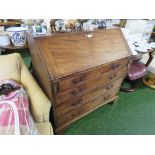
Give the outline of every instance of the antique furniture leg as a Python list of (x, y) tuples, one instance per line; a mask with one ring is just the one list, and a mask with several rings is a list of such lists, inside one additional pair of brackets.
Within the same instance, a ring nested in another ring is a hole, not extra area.
[[(152, 73), (148, 73), (147, 75), (142, 78), (142, 82), (147, 86), (151, 88), (155, 89), (155, 75)], [(147, 61), (145, 66), (148, 67), (151, 62), (152, 62), (153, 58), (153, 52), (151, 52), (149, 53), (149, 57), (148, 61)]]
[(149, 58), (145, 65), (147, 68), (152, 61), (153, 59), (153, 52), (150, 52), (149, 54)]
[(118, 99), (118, 95), (113, 101), (109, 103), (109, 104), (113, 105), (117, 103)]
[(131, 85), (131, 87), (130, 88), (126, 88), (122, 86), (121, 89), (121, 91), (126, 92), (131, 92), (135, 91), (137, 87), (136, 84), (136, 80), (132, 81), (128, 79), (124, 79), (127, 80)]
[(118, 100), (118, 96), (114, 101), (113, 104), (116, 104)]

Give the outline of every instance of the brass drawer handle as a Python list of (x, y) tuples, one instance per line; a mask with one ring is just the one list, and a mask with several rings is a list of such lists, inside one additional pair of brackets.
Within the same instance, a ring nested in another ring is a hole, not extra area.
[(106, 89), (109, 90), (112, 88), (113, 88), (113, 84), (110, 84), (106, 86)]
[(71, 117), (74, 117), (80, 114), (80, 111), (77, 112), (72, 114), (71, 113)]
[(72, 82), (74, 84), (76, 84), (80, 81), (77, 79), (73, 79)]
[(110, 95), (107, 96), (106, 97), (105, 95), (104, 100), (108, 100), (110, 97)]
[(82, 99), (81, 99), (76, 102), (72, 103), (72, 106), (75, 106), (81, 103), (82, 101)]
[(116, 73), (109, 76), (110, 81), (111, 80), (113, 79), (118, 75)]
[(105, 100), (108, 98), (104, 97), (104, 101)]
[(72, 80), (73, 85), (74, 84), (77, 84), (85, 79), (86, 76), (84, 74), (82, 75), (78, 78)]
[(76, 92), (76, 90), (71, 91), (71, 94), (74, 96), (78, 95), (79, 93), (83, 91), (83, 88), (79, 88)]
[(79, 88), (79, 92), (83, 91), (83, 88)]
[(115, 69), (119, 67), (121, 65), (119, 64), (112, 64), (111, 67), (113, 69)]
[(71, 93), (74, 97), (75, 96), (79, 93), (76, 91), (71, 91)]
[(85, 74), (81, 75), (79, 80), (80, 82), (84, 80), (86, 76), (84, 75)]

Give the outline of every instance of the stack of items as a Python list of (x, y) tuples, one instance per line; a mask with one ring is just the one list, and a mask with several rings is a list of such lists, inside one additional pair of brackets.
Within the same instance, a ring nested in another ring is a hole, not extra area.
[(51, 31), (54, 32), (63, 32), (80, 31), (92, 31), (96, 29), (115, 28), (114, 27), (113, 25), (117, 24), (118, 22), (119, 24), (119, 20), (115, 20), (99, 19), (53, 19), (55, 20), (51, 20), (50, 23)]
[(145, 40), (143, 40), (139, 37), (135, 35), (132, 35), (130, 34), (128, 29), (123, 28), (121, 29), (126, 39), (131, 50), (133, 55), (137, 55), (138, 53), (136, 52), (140, 52), (144, 53), (149, 52), (147, 51), (153, 48), (155, 48), (155, 43), (153, 42), (149, 43)]

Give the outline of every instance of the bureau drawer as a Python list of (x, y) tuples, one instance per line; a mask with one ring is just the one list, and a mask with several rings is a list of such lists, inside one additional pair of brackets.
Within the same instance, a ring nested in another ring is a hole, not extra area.
[(88, 80), (83, 83), (81, 83), (81, 84), (69, 89), (62, 92), (59, 92), (57, 93), (55, 99), (56, 97), (56, 104), (59, 104), (65, 101), (70, 100), (75, 97), (86, 94), (86, 93), (90, 93), (93, 89), (94, 90), (98, 89), (102, 87), (102, 88), (109, 83), (113, 82), (112, 81), (122, 77), (123, 79), (126, 76), (127, 72), (127, 67), (128, 66), (124, 67), (117, 69), (117, 70), (106, 73), (103, 75), (94, 79), (92, 79)]
[(102, 105), (106, 104), (109, 99), (110, 101), (110, 99), (115, 97), (119, 89), (120, 88), (116, 88), (116, 89), (110, 92), (105, 95), (103, 95), (79, 107), (65, 114), (60, 117), (57, 118), (58, 126), (59, 127), (60, 127), (77, 119), (81, 116), (91, 111), (97, 107), (101, 105)]
[(110, 71), (113, 70), (113, 71), (124, 66), (128, 64), (128, 58), (123, 58), (125, 59), (116, 60), (118, 61), (111, 62), (107, 64), (101, 65), (91, 69), (84, 71), (86, 72), (80, 73), (75, 75), (75, 74), (67, 78), (67, 77), (60, 79), (59, 84), (59, 91), (62, 91), (75, 86), (76, 85), (81, 83), (89, 79), (92, 79), (100, 76), (105, 73)]
[(95, 99), (96, 98), (110, 92), (110, 91), (119, 87), (120, 87), (121, 84), (124, 78), (121, 78), (116, 80), (111, 83), (107, 84), (106, 86), (102, 87), (99, 89), (92, 90), (90, 93), (77, 97), (75, 97), (70, 100), (68, 100), (62, 103), (57, 105), (56, 108), (56, 112), (57, 116), (59, 116), (65, 114), (65, 113), (74, 109), (82, 105), (83, 105), (83, 104)]

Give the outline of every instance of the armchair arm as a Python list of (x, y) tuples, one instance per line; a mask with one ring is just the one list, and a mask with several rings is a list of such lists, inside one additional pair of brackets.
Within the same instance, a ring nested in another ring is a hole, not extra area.
[(36, 82), (31, 74), (27, 68), (20, 55), (19, 54), (19, 58), (21, 63), (21, 82), (24, 86), (27, 91), (30, 101), (30, 107), (32, 114), (33, 117), (35, 121), (39, 123), (45, 121), (49, 121), (49, 116), (50, 112), (51, 104), (50, 100), (48, 99), (39, 86)]

